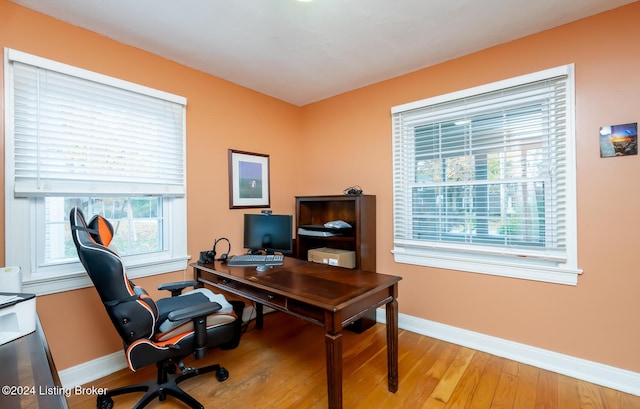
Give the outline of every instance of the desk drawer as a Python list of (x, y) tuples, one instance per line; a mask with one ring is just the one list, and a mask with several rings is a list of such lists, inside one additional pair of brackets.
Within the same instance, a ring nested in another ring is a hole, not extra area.
[(264, 290), (252, 287), (236, 281), (211, 274), (206, 279), (220, 288), (233, 293), (250, 298), (257, 302), (267, 305), (271, 305), (278, 306), (282, 308), (286, 308), (286, 297)]

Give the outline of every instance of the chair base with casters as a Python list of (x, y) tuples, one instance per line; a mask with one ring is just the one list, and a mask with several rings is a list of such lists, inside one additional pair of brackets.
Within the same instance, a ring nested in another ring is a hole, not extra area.
[(178, 386), (179, 383), (192, 377), (210, 372), (215, 372), (218, 381), (222, 382), (228, 379), (229, 374), (226, 369), (217, 364), (197, 369), (185, 367), (179, 374), (175, 374), (177, 363), (158, 363), (158, 379), (134, 385), (127, 386), (112, 390), (107, 393), (97, 397), (97, 409), (109, 409), (113, 408), (114, 404), (112, 397), (125, 394), (139, 392), (145, 392), (145, 394), (136, 404), (132, 409), (139, 409), (144, 407), (157, 397), (161, 402), (165, 400), (167, 396), (171, 396), (183, 402), (193, 409), (204, 409), (204, 406)]
[[(199, 368), (187, 367), (178, 359), (157, 362), (157, 379), (133, 385), (126, 386), (110, 390), (106, 393), (97, 396), (97, 409), (112, 409), (114, 405), (113, 397), (126, 394), (144, 392), (143, 396), (131, 409), (141, 409), (157, 398), (161, 401), (165, 401), (168, 395), (177, 399), (194, 409), (205, 409), (202, 404), (178, 386), (179, 383), (197, 376), (213, 372), (218, 382), (225, 382), (229, 377), (229, 371), (218, 364), (211, 365)], [(242, 321), (239, 318), (236, 322), (238, 327), (230, 341), (219, 346), (225, 350), (234, 349), (239, 345)], [(231, 300), (235, 314), (241, 317), (245, 306), (244, 302)]]

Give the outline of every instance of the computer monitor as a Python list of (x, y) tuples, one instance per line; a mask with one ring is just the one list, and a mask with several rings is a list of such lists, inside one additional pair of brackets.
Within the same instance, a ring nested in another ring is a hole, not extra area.
[(290, 255), (293, 251), (292, 238), (292, 229), (293, 219), (292, 215), (256, 214), (244, 214), (244, 248), (248, 249), (253, 252), (260, 250), (265, 250), (269, 255), (275, 252), (279, 252)]

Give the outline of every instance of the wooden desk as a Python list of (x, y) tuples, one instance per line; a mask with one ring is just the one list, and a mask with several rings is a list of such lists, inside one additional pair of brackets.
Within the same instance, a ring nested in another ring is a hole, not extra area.
[(28, 408), (51, 409), (67, 409), (68, 407), (65, 396), (70, 390), (62, 388), (45, 336), (39, 321), (37, 321), (36, 331), (0, 346), (0, 387), (4, 387), (0, 395), (0, 408)]
[(195, 271), (196, 279), (201, 283), (212, 286), (295, 316), (325, 328), (325, 339), (328, 397), (328, 406), (332, 409), (342, 408), (342, 329), (362, 317), (368, 312), (381, 306), (386, 306), (387, 351), (388, 375), (388, 390), (395, 393), (398, 388), (398, 323), (397, 284), (400, 277), (356, 270), (351, 270), (303, 261), (286, 257), (284, 266), (278, 266), (266, 272), (259, 272), (253, 267), (231, 267), (220, 262), (205, 265), (191, 264)]

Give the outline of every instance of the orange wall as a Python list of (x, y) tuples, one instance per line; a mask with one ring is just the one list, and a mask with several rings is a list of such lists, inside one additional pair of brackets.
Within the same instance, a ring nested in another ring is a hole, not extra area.
[[(378, 198), (378, 270), (404, 276), (400, 286), (399, 312), (630, 370), (640, 373), (640, 327), (626, 318), (640, 310), (640, 274), (636, 273), (635, 245), (640, 223), (634, 213), (640, 198), (634, 177), (640, 173), (640, 156), (599, 159), (598, 132), (599, 126), (639, 121), (636, 99), (640, 86), (634, 74), (640, 72), (640, 35), (634, 27), (640, 16), (638, 3), (345, 94), (299, 108), (30, 11), (4, 0), (0, 0), (0, 45), (14, 48), (178, 94), (188, 97), (187, 133), (188, 177), (188, 250), (194, 256), (219, 236), (228, 236), (239, 251), (242, 210), (228, 210), (227, 148), (271, 154), (271, 199), (274, 212), (294, 212), (293, 195), (338, 194), (346, 187), (357, 184)], [(390, 253), (392, 242), (391, 106), (559, 65), (576, 63), (576, 112), (578, 179), (579, 265), (584, 271), (576, 287), (395, 264)], [(120, 350), (120, 345), (92, 289), (38, 297), (37, 306), (59, 370)], [(152, 289), (160, 282), (183, 277), (184, 272), (140, 280), (139, 284)], [(304, 152), (304, 162), (297, 153)]]
[[(300, 194), (331, 193), (353, 184), (360, 184), (365, 192), (377, 195), (378, 272), (403, 275), (399, 290), (400, 312), (422, 318), (634, 371), (640, 373), (640, 327), (633, 318), (640, 309), (640, 280), (638, 253), (640, 192), (637, 179), (640, 175), (640, 156), (599, 159), (598, 133), (600, 126), (640, 121), (640, 80), (640, 35), (636, 27), (640, 17), (640, 2), (622, 8), (495, 47), (387, 81), (350, 92), (304, 107), (302, 149), (307, 152), (339, 151), (350, 155), (338, 165), (326, 166), (322, 155), (312, 155), (305, 164), (305, 182), (299, 190)], [(396, 105), (561, 65), (575, 62), (576, 80), (577, 181), (579, 266), (584, 272), (576, 287), (398, 264), (393, 262), (392, 198), (391, 107)]]
[[(187, 161), (188, 251), (196, 260), (200, 250), (209, 249), (215, 238), (226, 236), (234, 245), (233, 251), (241, 251), (242, 210), (230, 210), (228, 204), (228, 170), (227, 148), (270, 154), (271, 186), (271, 206), (274, 212), (294, 213), (295, 175), (299, 172), (297, 143), (301, 134), (301, 113), (300, 108), (200, 72), (29, 10), (4, 0), (0, 0), (0, 46), (15, 49), (187, 97)], [(59, 371), (122, 349), (122, 344), (114, 331), (94, 290), (90, 288), (37, 297), (37, 308)], [(184, 271), (170, 275), (141, 279), (136, 282), (149, 290), (156, 287), (159, 283), (183, 277)], [(4, 265), (4, 234), (0, 234), (0, 265)], [(1, 202), (0, 231), (4, 231), (4, 195)], [(3, 150), (0, 182), (4, 185), (4, 154)]]

